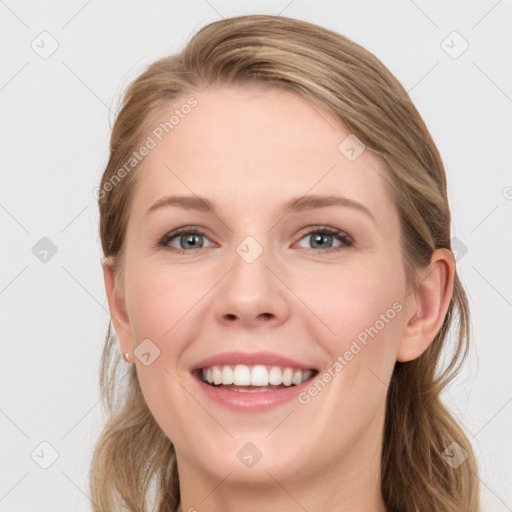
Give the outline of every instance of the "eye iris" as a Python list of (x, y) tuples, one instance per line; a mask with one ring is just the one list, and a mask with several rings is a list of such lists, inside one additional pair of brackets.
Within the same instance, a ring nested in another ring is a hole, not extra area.
[[(328, 247), (328, 248), (332, 247), (332, 235), (326, 234), (322, 234), (316, 233), (318, 234), (312, 234), (310, 237), (311, 242), (313, 247), (316, 248)], [(320, 243), (320, 245), (316, 244)]]
[[(180, 246), (185, 249), (188, 248), (193, 248), (202, 247), (203, 243), (199, 240), (202, 235), (196, 234), (190, 234), (186, 235), (182, 235), (180, 238)], [(190, 245), (185, 245), (187, 244), (192, 244)], [(182, 241), (185, 240), (185, 242)]]

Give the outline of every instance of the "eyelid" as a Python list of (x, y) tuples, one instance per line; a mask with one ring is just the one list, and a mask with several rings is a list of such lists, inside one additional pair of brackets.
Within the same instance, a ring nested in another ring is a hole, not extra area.
[(302, 238), (303, 237), (309, 234), (317, 232), (325, 232), (329, 234), (336, 235), (342, 235), (349, 239), (353, 242), (353, 239), (350, 234), (343, 230), (327, 225), (313, 225), (304, 227), (300, 230)]

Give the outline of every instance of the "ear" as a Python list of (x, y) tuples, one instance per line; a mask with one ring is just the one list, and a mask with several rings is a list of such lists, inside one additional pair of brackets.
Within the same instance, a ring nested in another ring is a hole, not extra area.
[(105, 258), (102, 263), (104, 278), (106, 293), (113, 325), (123, 354), (127, 353), (131, 354), (133, 350), (132, 332), (123, 294), (115, 280), (113, 262), (111, 258)]
[(410, 294), (406, 310), (408, 318), (397, 353), (397, 361), (403, 362), (412, 360), (420, 356), (431, 344), (442, 325), (452, 297), (455, 273), (455, 262), (452, 252), (448, 249), (441, 248), (433, 252), (429, 266), (424, 269), (419, 282)]

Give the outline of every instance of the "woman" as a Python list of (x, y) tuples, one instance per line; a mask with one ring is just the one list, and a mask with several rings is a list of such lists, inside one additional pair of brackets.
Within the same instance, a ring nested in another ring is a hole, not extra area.
[[(479, 511), (477, 468), (469, 441), (440, 400), (441, 390), (454, 375), (468, 350), (469, 308), (450, 247), (450, 215), (443, 164), (426, 126), (402, 86), (376, 57), (341, 35), (305, 22), (284, 17), (250, 15), (212, 22), (197, 33), (181, 53), (154, 62), (128, 89), (112, 132), (110, 158), (98, 192), (105, 285), (115, 333), (107, 332), (101, 380), (111, 414), (96, 448), (91, 468), (91, 492), (95, 510), (222, 511)], [(442, 350), (453, 350), (449, 365), (437, 368)], [(453, 346), (444, 347), (455, 321)], [(131, 366), (124, 379), (121, 354)]]

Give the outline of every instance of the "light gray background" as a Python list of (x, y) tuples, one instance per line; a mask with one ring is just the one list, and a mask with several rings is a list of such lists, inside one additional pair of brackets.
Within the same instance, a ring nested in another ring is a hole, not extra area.
[[(487, 511), (512, 511), (512, 402), (510, 321), (512, 310), (512, 232), (511, 228), (512, 208), (512, 2), (505, 0), (462, 2), (426, 1), (252, 1), (214, 0), (123, 2), (92, 0), (47, 2), (0, 0), (2, 66), (0, 76), (2, 108), (0, 141), (3, 161), (0, 212), (2, 227), (2, 257), (0, 285), (2, 316), (1, 394), (0, 411), (3, 461), (0, 476), (0, 510), (5, 511), (90, 511), (86, 477), (92, 448), (102, 420), (98, 380), (99, 358), (109, 317), (101, 272), (97, 206), (93, 193), (107, 161), (110, 124), (123, 88), (153, 59), (178, 51), (193, 32), (205, 23), (224, 17), (249, 13), (277, 13), (310, 21), (343, 33), (376, 54), (405, 85), (431, 131), (447, 166), (454, 235), (467, 253), (459, 252), (458, 268), (469, 295), (473, 314), (473, 349), (468, 365), (445, 396), (451, 409), (465, 424), (480, 461), (483, 499)], [(43, 263), (31, 250), (43, 236), (49, 238), (59, 251)], [(38, 466), (51, 463), (52, 449), (40, 442), (49, 442), (59, 456), (47, 470)], [(50, 50), (54, 38), (59, 48), (46, 59), (39, 55)], [(455, 59), (465, 43), (454, 30), (470, 45), (467, 50)]]

